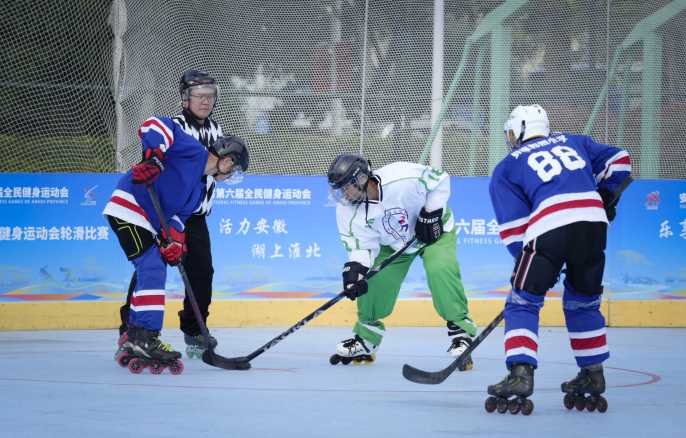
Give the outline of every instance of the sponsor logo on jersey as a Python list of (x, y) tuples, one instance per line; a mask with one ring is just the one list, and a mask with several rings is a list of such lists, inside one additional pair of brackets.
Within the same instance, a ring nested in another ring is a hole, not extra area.
[(404, 243), (408, 242), (410, 238), (409, 221), (407, 211), (402, 208), (391, 208), (393, 209), (386, 210), (383, 219), (383, 225), (386, 232), (390, 234), (396, 239), (401, 239)]
[(658, 209), (659, 199), (659, 191), (654, 191), (647, 195), (648, 201), (644, 204), (647, 208), (649, 210), (656, 210)]
[(82, 202), (81, 205), (96, 205), (96, 201), (93, 200), (94, 196), (94, 192), (93, 191), (99, 186), (95, 186), (92, 188), (86, 188), (84, 197), (86, 202)]

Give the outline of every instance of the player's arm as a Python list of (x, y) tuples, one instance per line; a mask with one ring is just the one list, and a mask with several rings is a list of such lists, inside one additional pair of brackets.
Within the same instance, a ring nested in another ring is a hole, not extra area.
[(598, 143), (586, 136), (584, 139), (587, 150), (593, 166), (593, 172), (596, 178), (599, 193), (606, 208), (607, 217), (610, 222), (616, 217), (616, 208), (618, 201), (608, 207), (609, 202), (612, 198), (612, 194), (631, 173), (631, 162), (629, 154), (625, 150), (615, 147)]
[(367, 281), (362, 279), (372, 266), (374, 261), (380, 250), (378, 235), (370, 228), (366, 228), (364, 221), (364, 209), (339, 206), (337, 210), (337, 219), (340, 236), (345, 247), (350, 261), (344, 264), (342, 275), (344, 292), (353, 301), (358, 297), (367, 293), (368, 289)]
[(523, 249), (523, 241), (528, 225), (529, 217), (531, 213), (531, 208), (525, 195), (520, 188), (505, 178), (501, 173), (494, 171), (489, 187), (489, 191), (499, 228), (500, 237), (510, 253), (516, 258)]
[(444, 213), (444, 208), (450, 196), (450, 179), (447, 172), (438, 170), (427, 166), (426, 170), (418, 181), (418, 192), (422, 195), (426, 195), (426, 202), (420, 213), (415, 226), (415, 234), (418, 240), (426, 244), (430, 244), (438, 240), (444, 231), (443, 228), (442, 218)]
[(175, 124), (171, 119), (163, 117), (152, 117), (145, 121), (139, 130), (139, 136), (143, 145), (142, 154), (142, 161), (136, 165), (132, 166), (133, 174), (133, 178), (132, 183), (140, 185), (144, 185), (152, 183), (164, 169), (164, 162), (167, 150), (171, 147), (174, 141)]

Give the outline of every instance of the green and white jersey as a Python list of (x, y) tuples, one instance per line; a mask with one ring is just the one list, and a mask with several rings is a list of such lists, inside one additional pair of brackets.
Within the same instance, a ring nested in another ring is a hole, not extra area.
[[(423, 207), (428, 213), (443, 207), (443, 216), (444, 232), (450, 232), (454, 227), (454, 218), (446, 204), (450, 194), (450, 182), (448, 173), (431, 167), (407, 162), (396, 162), (378, 169), (372, 177), (379, 183), (379, 201), (369, 201), (368, 218), (365, 222), (365, 204), (350, 206), (338, 205), (336, 213), (340, 235), (348, 253), (349, 259), (370, 268), (379, 253), (380, 245), (390, 246), (395, 250), (399, 249), (415, 237), (415, 224)], [(422, 248), (425, 244), (417, 243), (405, 253), (413, 253)]]

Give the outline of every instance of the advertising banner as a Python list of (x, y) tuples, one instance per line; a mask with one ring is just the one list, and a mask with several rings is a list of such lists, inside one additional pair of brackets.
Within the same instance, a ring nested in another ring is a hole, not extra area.
[[(335, 205), (330, 198), (329, 187), (324, 176), (247, 176), (243, 184), (232, 186), (217, 184), (212, 212), (207, 221), (211, 236), (214, 269), (213, 300), (232, 299), (289, 299), (332, 298), (341, 291), (341, 268), (348, 259), (336, 226)], [(133, 271), (102, 212), (122, 174), (1, 174), (0, 179), (0, 302), (124, 300)], [(686, 181), (638, 180), (622, 195), (616, 220), (612, 223), (609, 234), (604, 281), (605, 297), (615, 299), (686, 299)], [(458, 242), (457, 254), (467, 295), (471, 298), (502, 298), (507, 295), (514, 261), (502, 243), (488, 193), (489, 178), (452, 178), (449, 204), (455, 217)], [(400, 296), (401, 300), (431, 297), (422, 263), (419, 257), (407, 274)], [(184, 289), (177, 268), (169, 268), (166, 287), (168, 299), (183, 299)], [(549, 299), (561, 296), (562, 290), (559, 284), (548, 293)]]

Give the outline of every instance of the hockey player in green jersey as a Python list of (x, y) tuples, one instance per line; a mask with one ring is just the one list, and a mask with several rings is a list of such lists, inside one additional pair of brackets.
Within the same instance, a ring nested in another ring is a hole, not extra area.
[[(385, 325), (381, 320), (389, 316), (392, 312), (403, 282), (413, 261), (419, 255), (423, 260), (434, 306), (438, 314), (446, 321), (452, 342), (448, 350), (451, 357), (458, 357), (471, 343), (471, 339), (476, 333), (476, 326), (468, 315), (468, 307), (456, 253), (456, 232), (453, 215), (447, 204), (450, 193), (449, 175), (443, 171), (419, 164), (400, 162), (389, 164), (372, 173), (370, 164), (363, 156), (356, 154), (345, 154), (337, 157), (330, 166), (328, 176), (334, 199), (339, 202), (336, 212), (339, 231), (350, 260), (343, 268), (343, 287), (351, 301), (357, 299), (358, 319), (353, 331), (356, 336), (337, 345), (331, 363), (372, 362), (385, 333)], [(416, 237), (418, 242), (367, 282), (364, 278), (364, 274)], [(472, 368), (471, 357), (460, 366), (461, 371)]]

